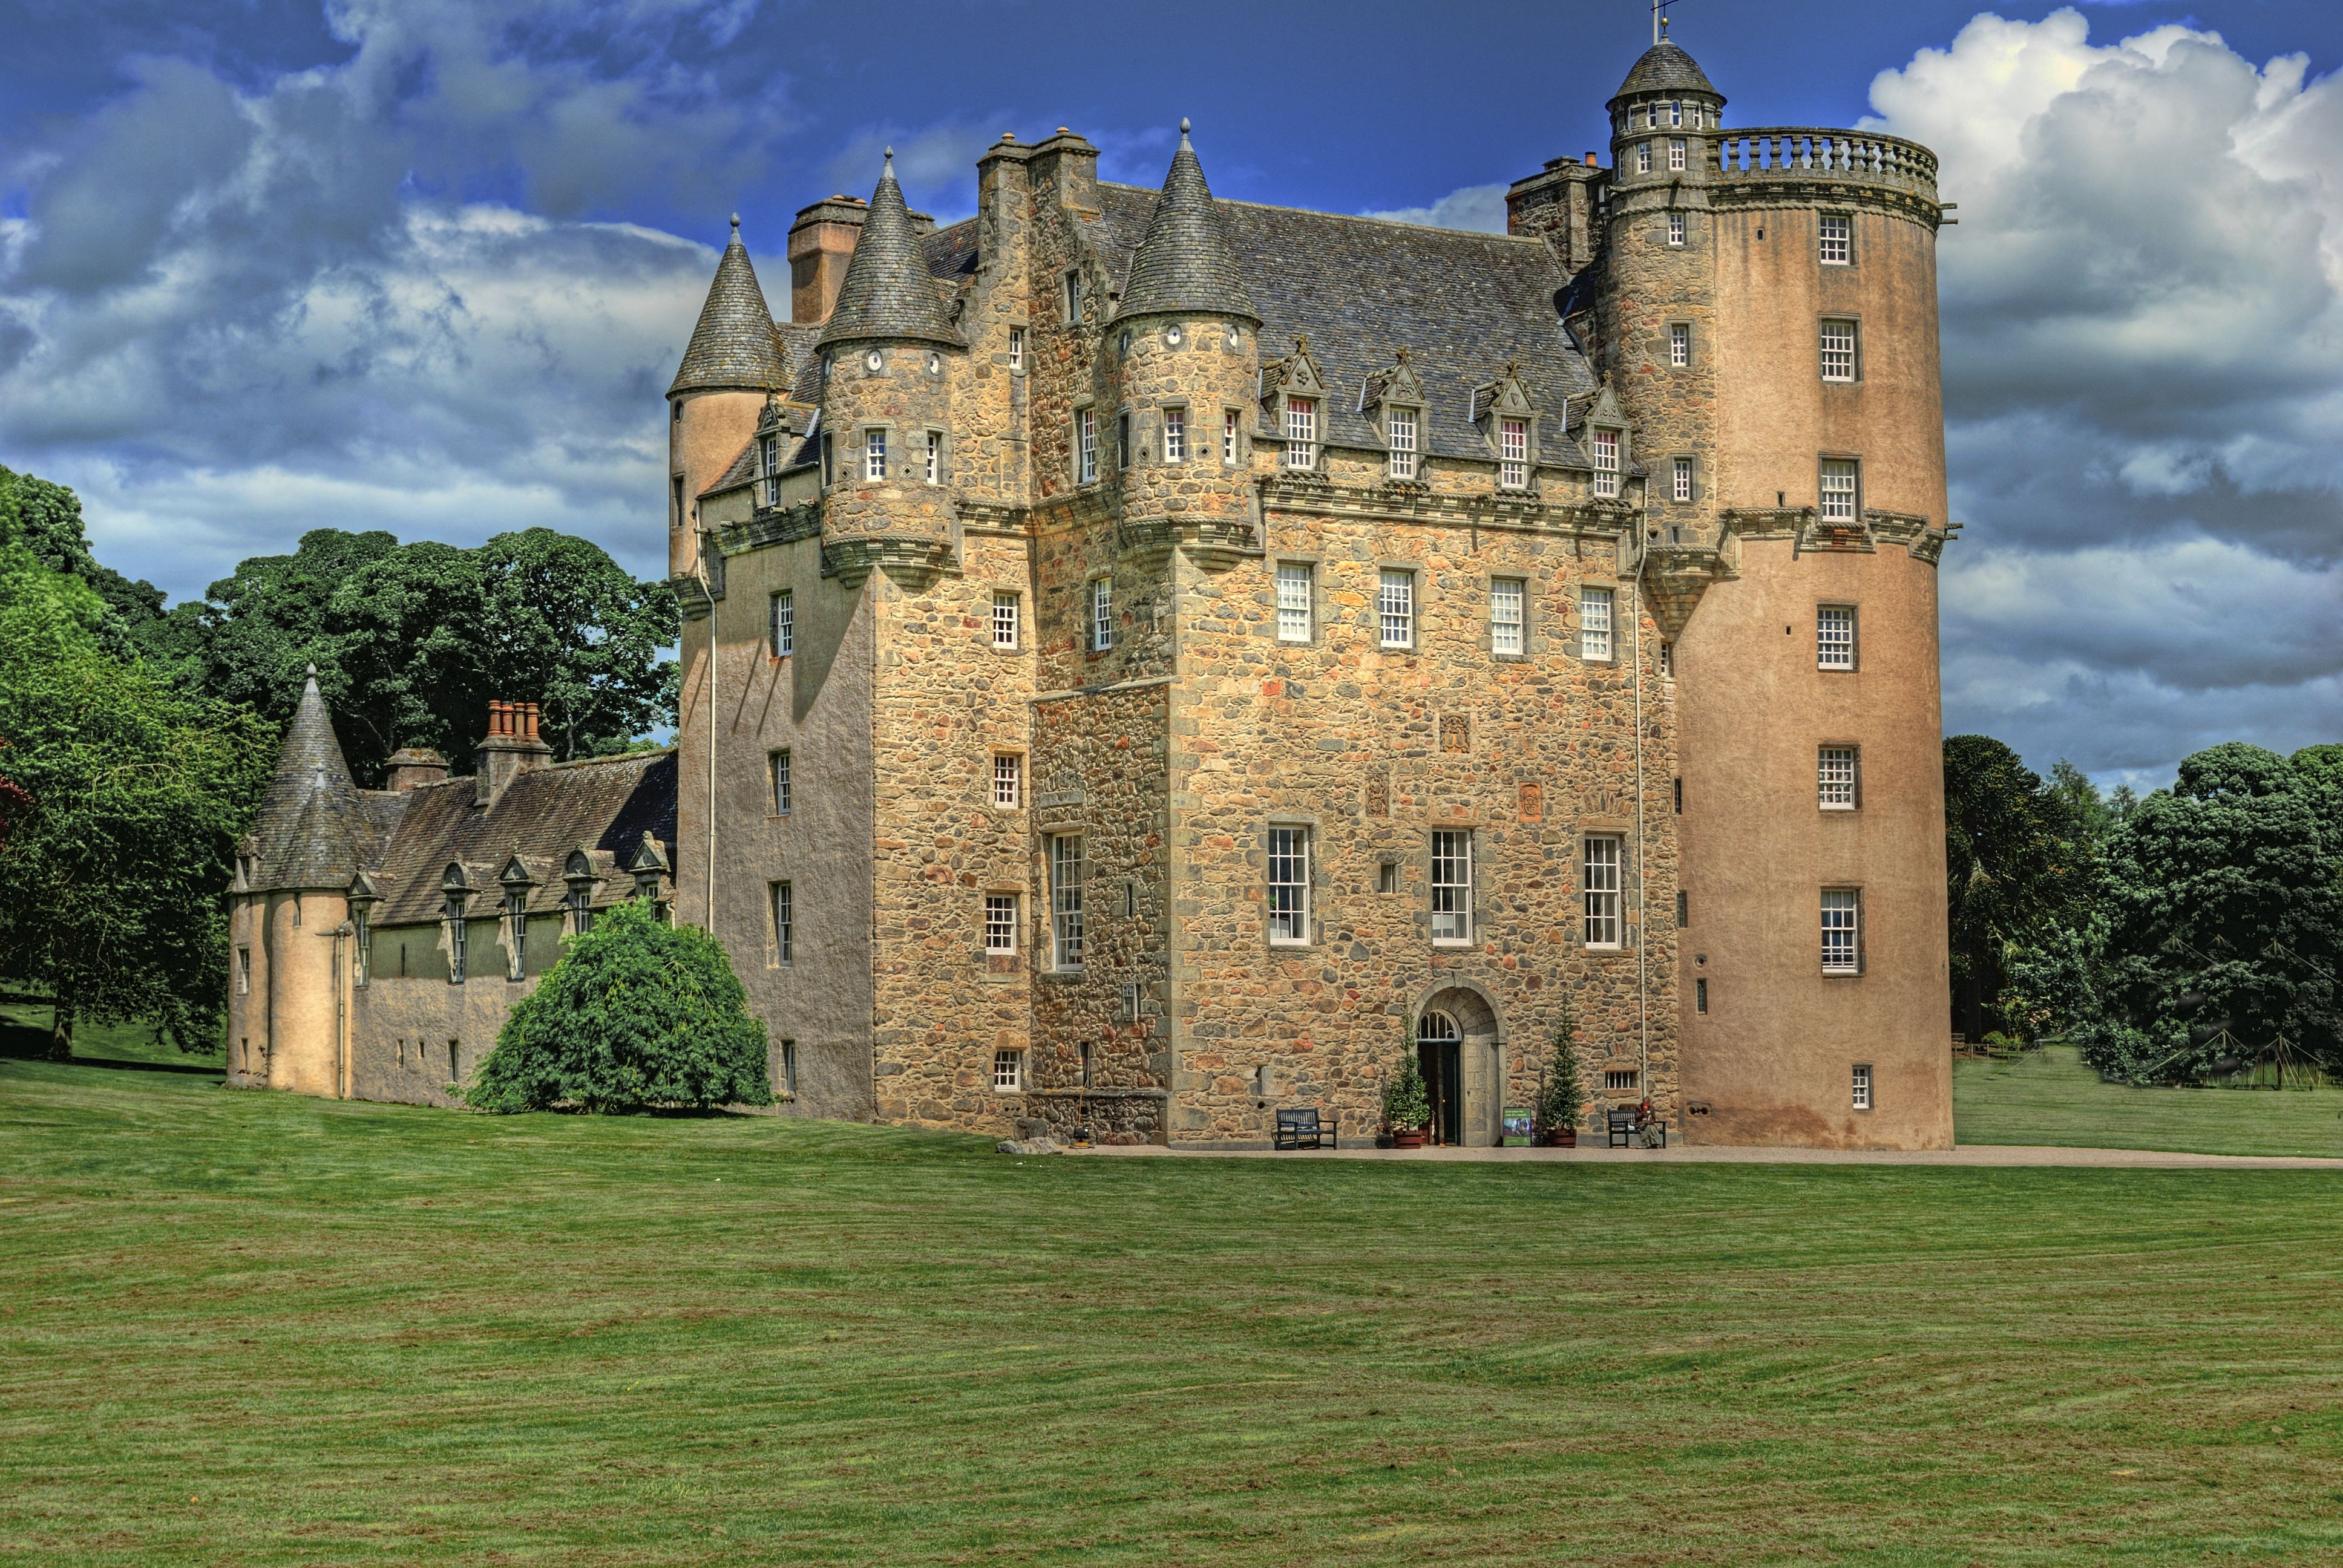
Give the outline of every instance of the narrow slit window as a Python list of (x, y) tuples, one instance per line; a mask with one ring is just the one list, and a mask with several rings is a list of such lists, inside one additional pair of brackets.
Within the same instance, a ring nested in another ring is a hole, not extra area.
[(780, 1043), (782, 1091), (793, 1100), (798, 1092), (798, 1073), (797, 1043), (794, 1040), (783, 1040)]
[(1100, 578), (1091, 583), (1091, 649), (1095, 652), (1103, 652), (1111, 648), (1114, 638), (1111, 578)]
[(942, 472), (942, 453), (944, 437), (942, 432), (930, 430), (926, 437), (924, 482), (931, 486), (940, 484)]
[(1081, 320), (1082, 297), (1079, 271), (1070, 270), (1064, 274), (1062, 283), (1062, 300), (1064, 318), (1069, 325)]
[(1393, 407), (1388, 413), (1389, 440), (1388, 473), (1391, 479), (1412, 480), (1417, 476), (1417, 417), (1414, 408)]
[(784, 880), (770, 884), (774, 963), (787, 966), (793, 962), (794, 937), (793, 888), (790, 882)]
[(771, 788), (771, 809), (775, 816), (789, 815), (792, 809), (793, 792), (791, 752), (783, 749), (769, 755), (769, 770)]
[(1026, 328), (1019, 327), (1010, 328), (1008, 349), (1008, 367), (1011, 373), (1021, 373), (1024, 368)]
[(1131, 461), (1131, 418), (1129, 412), (1119, 412), (1116, 420), (1116, 464), (1118, 470), (1128, 470)]
[(1277, 638), (1282, 642), (1308, 643), (1312, 638), (1312, 582), (1311, 567), (1301, 563), (1281, 563), (1277, 569), (1276, 592)]
[(771, 594), (769, 603), (769, 645), (771, 655), (776, 658), (786, 657), (793, 653), (794, 637), (793, 591), (784, 590)]
[(1053, 946), (1052, 967), (1061, 970), (1080, 970), (1083, 961), (1083, 843), (1081, 835), (1057, 835), (1051, 838), (1049, 861)]
[(1076, 415), (1078, 470), (1081, 483), (1089, 484), (1097, 479), (1097, 443), (1095, 410), (1084, 408)]
[(1669, 325), (1669, 361), (1672, 367), (1684, 368), (1689, 367), (1691, 362), (1691, 341), (1692, 330), (1689, 323), (1679, 322)]
[(1240, 427), (1240, 417), (1237, 410), (1224, 410), (1222, 436), (1222, 459), (1224, 464), (1232, 465), (1238, 463)]

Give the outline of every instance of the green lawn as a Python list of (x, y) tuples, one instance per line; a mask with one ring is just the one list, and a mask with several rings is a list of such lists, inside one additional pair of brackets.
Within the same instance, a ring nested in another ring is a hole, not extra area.
[(2343, 1090), (2288, 1091), (2132, 1087), (2102, 1082), (2070, 1047), (2052, 1046), (2010, 1060), (1959, 1059), (1954, 1064), (1956, 1135), (1962, 1144), (2012, 1144), (2153, 1150), (2216, 1153), (2343, 1156)]
[(502, 1119), (222, 1091), (201, 1074), (0, 1062), (0, 1561), (45, 1564), (741, 1563), (1867, 1563), (1952, 1564), (2343, 1560), (2343, 1175), (2256, 1172), (1616, 1165), (1460, 1165), (997, 1157), (980, 1141), (780, 1119)]

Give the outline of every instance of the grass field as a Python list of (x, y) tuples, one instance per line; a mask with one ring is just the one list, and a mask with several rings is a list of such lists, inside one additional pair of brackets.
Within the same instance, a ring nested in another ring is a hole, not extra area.
[(202, 1074), (0, 1060), (0, 1561), (46, 1564), (755, 1563), (1839, 1563), (1961, 1564), (2343, 1560), (2343, 1177), (2318, 1172), (1409, 1164), (1001, 1158), (975, 1140), (773, 1119), (492, 1118), (224, 1091)]
[(2135, 1149), (2214, 1153), (2343, 1156), (2343, 1091), (2141, 1088), (2103, 1083), (2070, 1047), (2052, 1046), (2009, 1060), (1960, 1059), (1954, 1063), (1956, 1135), (1963, 1144), (2014, 1144)]

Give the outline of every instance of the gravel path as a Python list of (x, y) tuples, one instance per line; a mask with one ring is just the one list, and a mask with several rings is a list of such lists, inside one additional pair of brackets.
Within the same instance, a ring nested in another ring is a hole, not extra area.
[(1617, 1150), (1583, 1145), (1574, 1150), (1538, 1148), (1450, 1148), (1402, 1151), (1348, 1147), (1338, 1150), (1273, 1152), (1266, 1149), (1228, 1150), (1148, 1145), (1107, 1147), (1071, 1152), (1121, 1157), (1263, 1158), (1477, 1162), (1562, 1162), (1868, 1164), (1917, 1166), (2343, 1171), (2343, 1159), (2247, 1155), (2216, 1155), (2164, 1151), (2043, 1146), (1981, 1145), (1927, 1151), (1850, 1150), (1674, 1144), (1664, 1150)]

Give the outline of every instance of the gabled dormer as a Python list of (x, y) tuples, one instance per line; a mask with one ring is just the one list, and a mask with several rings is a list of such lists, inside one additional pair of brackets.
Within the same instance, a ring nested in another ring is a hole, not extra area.
[(1293, 353), (1262, 367), (1261, 410), (1264, 436), (1283, 443), (1280, 467), (1290, 472), (1314, 472), (1320, 470), (1325, 427), (1325, 386), (1321, 371), (1309, 351), (1307, 334), (1297, 336)]
[(1619, 499), (1624, 494), (1625, 479), (1633, 470), (1628, 424), (1614, 388), (1606, 380), (1582, 411), (1574, 404), (1571, 415), (1572, 427), (1592, 473), (1592, 491), (1596, 499)]
[(1386, 479), (1396, 482), (1419, 482), (1427, 427), (1427, 395), (1422, 377), (1411, 363), (1410, 350), (1404, 345), (1395, 348), (1393, 365), (1367, 376), (1362, 386), (1359, 411), (1373, 423), (1384, 443), (1387, 454)]
[(1497, 486), (1500, 490), (1525, 491), (1532, 487), (1536, 472), (1537, 417), (1529, 387), (1520, 376), (1517, 361), (1509, 360), (1491, 380), (1475, 387), (1473, 394), (1473, 420), (1497, 467)]

